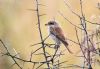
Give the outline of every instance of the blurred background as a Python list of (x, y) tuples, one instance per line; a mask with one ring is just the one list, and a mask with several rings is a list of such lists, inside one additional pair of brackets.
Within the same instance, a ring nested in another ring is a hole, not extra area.
[[(30, 53), (40, 47), (40, 45), (39, 45), (32, 47), (30, 46), (33, 44), (40, 42), (39, 32), (38, 30), (37, 19), (36, 12), (29, 9), (31, 9), (36, 10), (36, 4), (35, 0), (0, 0), (0, 37), (8, 48), (11, 53), (14, 54), (15, 54), (14, 48), (17, 52), (18, 52), (21, 58), (26, 59), (28, 60), (30, 57)], [(80, 23), (79, 18), (70, 12), (69, 8), (67, 7), (66, 6), (63, 0), (39, 0), (39, 3), (44, 5), (46, 6), (39, 6), (39, 10), (40, 14), (46, 14), (45, 16), (41, 16), (40, 18), (41, 22), (41, 29), (43, 34), (43, 38), (44, 38), (48, 35), (47, 28), (45, 25), (49, 20), (54, 20), (58, 21), (67, 37), (75, 41), (77, 41), (76, 35), (75, 37), (74, 35), (75, 33), (74, 26), (73, 26), (64, 19), (58, 12), (59, 11), (66, 17), (74, 24), (78, 26), (81, 26), (79, 25)], [(83, 0), (83, 11), (85, 15), (87, 20), (94, 22), (99, 22), (100, 18), (100, 11), (98, 8), (98, 1), (100, 4), (100, 0)], [(70, 64), (82, 64), (82, 62), (81, 62), (83, 59), (78, 58), (74, 56), (79, 50), (79, 46), (71, 42), (69, 42), (69, 45), (72, 51), (76, 53), (72, 55), (67, 52), (69, 51), (65, 51), (65, 56), (62, 56), (64, 57), (60, 59), (63, 61), (64, 60), (70, 60), (65, 64), (63, 65)], [(13, 63), (12, 59), (6, 56), (1, 56), (0, 54), (0, 69), (8, 69)], [(79, 0), (65, 0), (71, 7), (76, 13), (81, 14), (80, 11), (80, 4)], [(90, 32), (90, 33), (96, 29), (96, 25), (90, 24), (88, 24), (88, 29)], [(38, 56), (34, 56), (34, 60), (39, 61), (41, 61), (43, 58), (43, 56), (39, 57)], [(32, 67), (32, 65), (30, 64), (25, 64), (24, 69), (31, 69)], [(48, 38), (46, 42), (53, 43), (52, 39)], [(94, 69), (99, 69), (100, 67), (98, 64), (94, 66)], [(1, 53), (2, 51), (3, 53), (4, 49), (1, 45), (0, 50)], [(10, 68), (14, 69), (18, 69), (16, 65)], [(66, 48), (62, 45), (61, 49), (65, 49)], [(79, 32), (79, 36), (81, 37), (80, 30)], [(50, 50), (48, 51), (52, 53), (52, 50)], [(73, 68), (69, 68), (67, 69), (71, 69)], [(42, 50), (38, 51), (41, 52), (41, 51)], [(75, 69), (74, 67), (73, 69)]]

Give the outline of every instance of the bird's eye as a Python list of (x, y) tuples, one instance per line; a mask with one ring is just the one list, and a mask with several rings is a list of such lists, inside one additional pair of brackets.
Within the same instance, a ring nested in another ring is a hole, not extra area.
[(53, 25), (55, 24), (51, 22), (51, 23), (48, 24)]

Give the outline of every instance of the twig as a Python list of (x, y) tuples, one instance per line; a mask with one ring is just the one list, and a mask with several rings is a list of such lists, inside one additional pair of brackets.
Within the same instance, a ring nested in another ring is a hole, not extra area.
[[(0, 41), (5, 49), (6, 49), (7, 53), (5, 54), (1, 53), (4, 55), (11, 55), (9, 51), (3, 41), (0, 39)], [(12, 56), (10, 56), (17, 66), (21, 69), (22, 69), (22, 68)]]

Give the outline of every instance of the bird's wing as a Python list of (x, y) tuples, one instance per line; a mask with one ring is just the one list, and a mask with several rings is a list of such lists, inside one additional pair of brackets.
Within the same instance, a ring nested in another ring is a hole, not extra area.
[(65, 37), (61, 28), (59, 27), (55, 27), (55, 32), (59, 37), (60, 38), (64, 40), (65, 40)]
[(68, 47), (68, 44), (66, 40), (65, 41), (65, 37), (61, 28), (57, 27), (55, 28), (51, 28), (51, 32), (50, 30), (51, 34), (52, 34), (56, 36), (65, 46), (70, 53), (72, 53)]
[(53, 28), (51, 26), (50, 31), (50, 32), (56, 36), (57, 36), (61, 39), (65, 40), (65, 37), (61, 28), (57, 27)]

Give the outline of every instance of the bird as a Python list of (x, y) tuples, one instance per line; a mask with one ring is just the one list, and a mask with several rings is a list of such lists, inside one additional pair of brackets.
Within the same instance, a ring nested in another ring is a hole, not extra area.
[(49, 22), (44, 25), (47, 26), (48, 26), (48, 31), (50, 35), (50, 36), (54, 41), (56, 45), (55, 49), (56, 48), (59, 48), (61, 44), (62, 43), (63, 43), (65, 47), (66, 47), (70, 54), (71, 53), (73, 52), (69, 50), (71, 49), (68, 48), (68, 43), (66, 39), (62, 29), (59, 24), (55, 21), (49, 21)]

